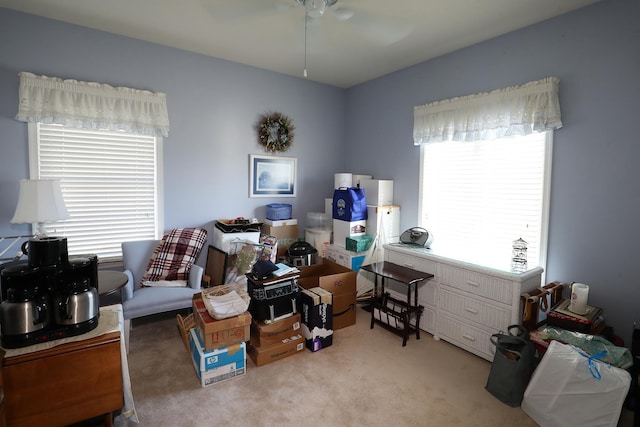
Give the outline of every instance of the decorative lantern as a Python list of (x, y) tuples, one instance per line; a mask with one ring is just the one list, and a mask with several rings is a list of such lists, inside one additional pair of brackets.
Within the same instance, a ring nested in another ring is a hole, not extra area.
[(520, 238), (512, 242), (512, 270), (515, 272), (523, 272), (527, 270), (527, 242)]

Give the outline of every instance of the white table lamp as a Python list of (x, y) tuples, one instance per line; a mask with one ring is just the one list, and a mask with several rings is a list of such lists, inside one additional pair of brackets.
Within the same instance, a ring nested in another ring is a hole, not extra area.
[(11, 223), (37, 223), (38, 225), (36, 236), (40, 238), (47, 236), (43, 223), (56, 221), (68, 218), (69, 214), (65, 205), (59, 181), (51, 179), (40, 179), (32, 180), (22, 179), (20, 182), (20, 190), (18, 202), (13, 218), (11, 219)]

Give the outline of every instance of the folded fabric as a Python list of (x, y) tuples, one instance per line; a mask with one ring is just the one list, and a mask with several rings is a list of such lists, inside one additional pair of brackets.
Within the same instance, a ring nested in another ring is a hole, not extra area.
[(201, 228), (177, 228), (172, 230), (163, 237), (162, 241), (155, 250), (150, 260), (145, 273), (141, 281), (142, 284), (147, 281), (154, 282), (165, 280), (171, 281), (176, 280), (188, 280), (191, 267), (195, 261), (206, 241), (207, 231)]
[(187, 287), (187, 280), (160, 280), (158, 281), (144, 281), (142, 284), (143, 287)]

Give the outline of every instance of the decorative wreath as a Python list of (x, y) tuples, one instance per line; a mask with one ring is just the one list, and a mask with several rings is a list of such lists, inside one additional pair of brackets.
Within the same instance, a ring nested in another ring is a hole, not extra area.
[(258, 133), (258, 142), (265, 147), (265, 150), (270, 152), (283, 151), (287, 151), (291, 146), (293, 142), (295, 128), (290, 118), (280, 113), (275, 112), (263, 115), (257, 124), (256, 129)]

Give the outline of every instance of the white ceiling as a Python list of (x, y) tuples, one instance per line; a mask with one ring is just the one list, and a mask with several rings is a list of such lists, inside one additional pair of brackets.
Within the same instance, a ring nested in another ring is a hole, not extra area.
[[(310, 80), (345, 88), (573, 10), (599, 0), (340, 0), (320, 17), (309, 22), (307, 28), (306, 66)], [(295, 0), (0, 0), (0, 6), (92, 28), (300, 77), (305, 67), (305, 9)], [(350, 19), (338, 20), (339, 8), (354, 12)]]

